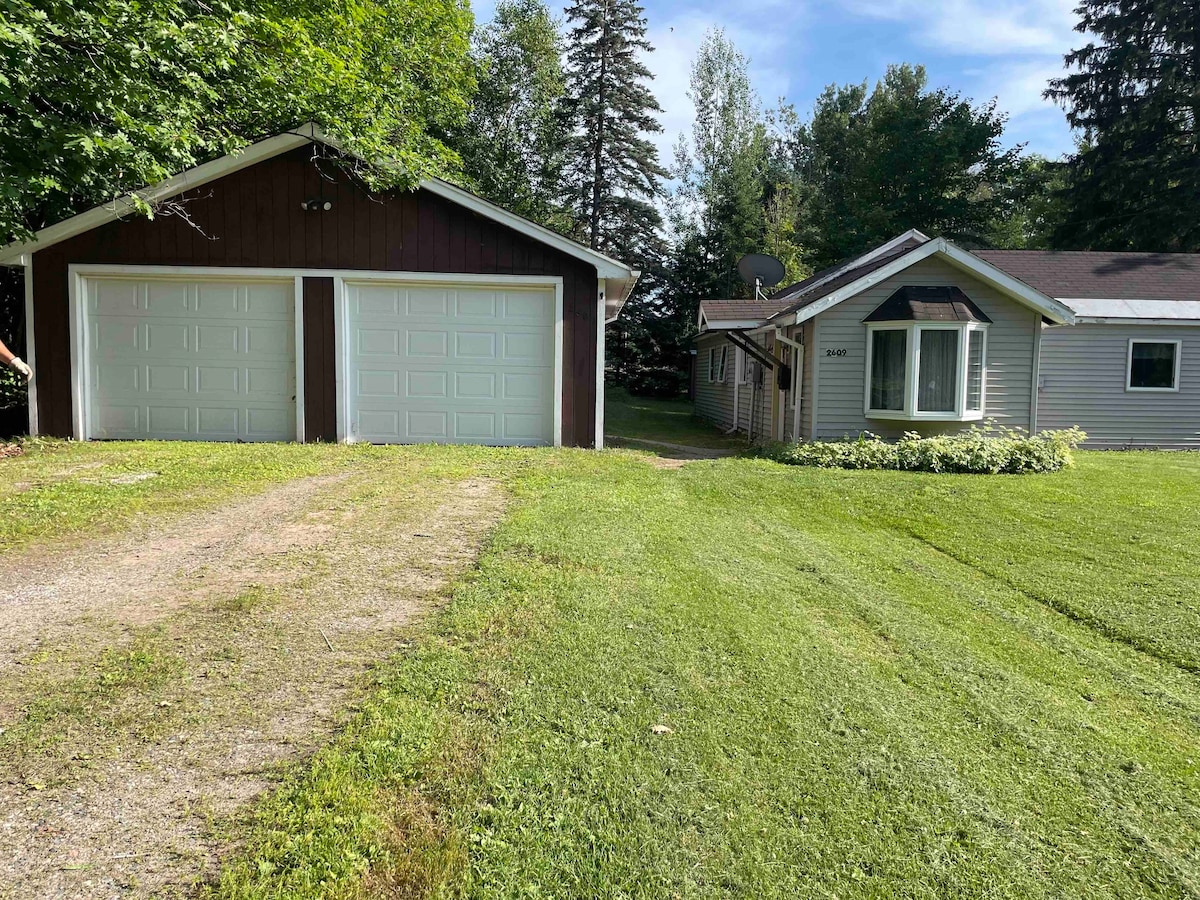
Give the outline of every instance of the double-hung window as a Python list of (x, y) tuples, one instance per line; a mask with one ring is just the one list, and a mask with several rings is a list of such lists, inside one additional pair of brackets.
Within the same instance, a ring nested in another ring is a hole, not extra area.
[(1176, 340), (1153, 340), (1131, 339), (1129, 342), (1126, 387), (1128, 391), (1163, 392), (1175, 392), (1179, 390), (1182, 341)]
[(724, 382), (727, 352), (727, 345), (723, 345), (719, 347), (713, 347), (709, 349), (708, 364), (708, 382)]
[(909, 288), (900, 289), (865, 320), (867, 329), (865, 412), (866, 417), (917, 420), (967, 421), (983, 419), (985, 404), (987, 317), (956, 288)]

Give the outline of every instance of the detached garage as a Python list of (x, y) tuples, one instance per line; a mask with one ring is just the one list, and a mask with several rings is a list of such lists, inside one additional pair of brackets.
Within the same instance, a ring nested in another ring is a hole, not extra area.
[(142, 193), (151, 204), (167, 201), (187, 215), (136, 216), (129, 201), (101, 207), (40, 231), (30, 242), (0, 249), (0, 263), (25, 266), (28, 334), (32, 337), (30, 433), (82, 439), (304, 440), (598, 446), (602, 444), (604, 325), (615, 318), (639, 276), (631, 268), (443, 182), (428, 179), (414, 192), (372, 195), (338, 164), (343, 152), (311, 125), (194, 169)]

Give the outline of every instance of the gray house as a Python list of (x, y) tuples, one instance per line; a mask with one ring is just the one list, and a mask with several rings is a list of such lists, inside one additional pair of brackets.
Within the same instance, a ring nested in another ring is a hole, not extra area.
[(698, 414), (761, 440), (834, 439), (869, 432), (894, 439), (907, 430), (930, 434), (955, 431), (986, 420), (1032, 432), (1080, 425), (1094, 447), (1200, 447), (1200, 258), (1181, 255), (969, 251), (912, 230), (875, 249), (780, 291), (767, 301), (706, 301), (700, 306), (693, 387)]
[(1037, 424), (1040, 429), (1055, 429), (1077, 424), (1089, 434), (1088, 447), (1115, 449), (1141, 447), (1200, 449), (1200, 254), (1003, 251), (978, 251), (978, 255), (1043, 291), (1052, 294), (1074, 311), (1077, 325), (1067, 328), (1045, 328), (1041, 340)]

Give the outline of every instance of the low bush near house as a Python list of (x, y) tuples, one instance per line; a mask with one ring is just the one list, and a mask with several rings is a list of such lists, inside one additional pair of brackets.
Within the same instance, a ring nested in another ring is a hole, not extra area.
[(764, 451), (767, 457), (783, 464), (846, 469), (888, 469), (945, 473), (994, 474), (1021, 474), (1055, 472), (1073, 464), (1072, 452), (1087, 436), (1078, 428), (1044, 432), (1032, 437), (1017, 429), (973, 426), (964, 432), (942, 436), (926, 437), (908, 431), (899, 441), (889, 442), (866, 432), (857, 439), (778, 445)]

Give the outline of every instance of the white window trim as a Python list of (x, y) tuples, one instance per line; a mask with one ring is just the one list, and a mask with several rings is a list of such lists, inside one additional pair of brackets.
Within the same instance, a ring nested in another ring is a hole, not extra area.
[[(962, 323), (920, 323), (912, 321), (867, 323), (864, 395), (864, 414), (865, 418), (913, 421), (980, 421), (984, 419), (987, 403), (987, 324), (974, 322)], [(918, 411), (920, 351), (920, 336), (923, 331), (954, 331), (959, 333), (956, 367), (958, 379), (954, 411)], [(904, 410), (873, 409), (870, 404), (874, 334), (879, 331), (905, 331), (906, 338)], [(974, 331), (984, 332), (980, 410), (966, 409), (968, 388), (967, 367), (968, 334)]]
[(726, 379), (727, 345), (718, 346), (709, 347), (708, 370), (708, 382), (713, 383), (724, 383)]
[[(1129, 339), (1127, 351), (1127, 362), (1125, 382), (1125, 391), (1132, 393), (1178, 393), (1180, 389), (1182, 350), (1182, 339), (1159, 339), (1142, 337)], [(1135, 344), (1174, 344), (1174, 360), (1173, 387), (1135, 387), (1131, 385), (1133, 350)]]

